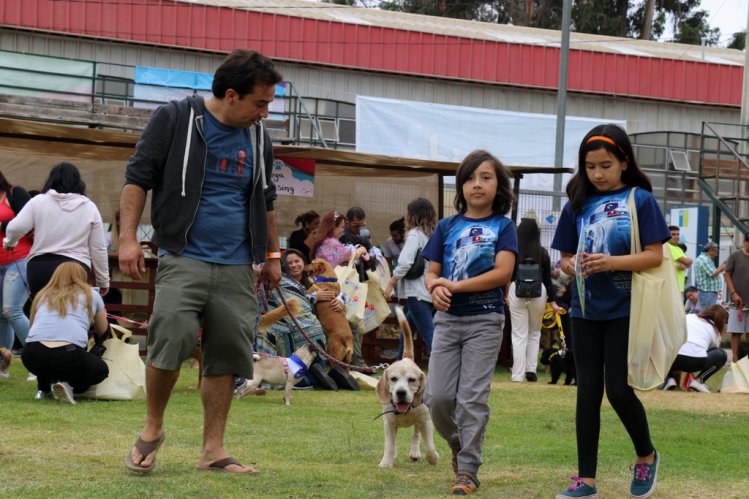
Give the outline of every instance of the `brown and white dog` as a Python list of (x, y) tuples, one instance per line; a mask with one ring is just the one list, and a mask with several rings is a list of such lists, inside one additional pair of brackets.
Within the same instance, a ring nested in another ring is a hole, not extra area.
[[(247, 395), (254, 393), (263, 382), (273, 385), (284, 385), (284, 403), (290, 406), (290, 397), (292, 389), (301, 379), (294, 376), (294, 363), (303, 363), (305, 371), (316, 358), (317, 352), (307, 343), (295, 351), (291, 359), (257, 353), (253, 355), (253, 378), (245, 380), (244, 384), (236, 390), (237, 400)], [(282, 305), (261, 315), (258, 327), (259, 332), (264, 332), (273, 324), (289, 316), (286, 308)], [(291, 312), (295, 315), (301, 312), (302, 308), (297, 298), (288, 298), (287, 303)]]
[[(326, 337), (327, 347), (327, 352), (336, 359), (345, 363), (350, 363), (353, 355), (353, 335), (344, 311), (336, 311), (331, 308), (329, 301), (318, 301), (315, 307), (316, 313)], [(304, 268), (312, 276), (330, 279), (336, 279), (336, 275), (330, 263), (323, 259), (315, 259)], [(328, 282), (316, 282), (315, 286), (319, 289), (332, 290), (336, 296), (340, 293), (340, 283), (332, 280)], [(335, 362), (331, 361), (331, 367), (335, 367)]]
[(395, 311), (404, 336), (404, 351), (402, 360), (395, 362), (384, 371), (377, 384), (376, 391), (383, 408), (384, 432), (384, 453), (379, 468), (391, 468), (396, 455), (396, 437), (398, 429), (414, 426), (414, 430), (409, 457), (413, 461), (420, 460), (420, 438), (424, 441), (427, 461), (434, 466), (438, 463), (439, 455), (434, 444), (432, 423), (428, 409), (423, 401), (426, 384), (426, 376), (414, 361), (413, 339), (409, 324), (400, 306), (396, 306)]

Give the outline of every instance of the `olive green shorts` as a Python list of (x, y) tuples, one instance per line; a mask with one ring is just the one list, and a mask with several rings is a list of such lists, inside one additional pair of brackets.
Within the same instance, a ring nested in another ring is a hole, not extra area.
[(160, 257), (156, 276), (154, 309), (148, 327), (148, 346), (147, 365), (166, 370), (178, 370), (184, 360), (192, 356), (196, 347), (198, 335), (202, 327), (203, 374), (208, 376), (230, 374), (252, 379), (252, 355), (253, 333), (258, 313), (258, 305), (255, 290), (256, 277), (251, 265), (224, 265), (209, 263), (191, 258), (168, 254)]

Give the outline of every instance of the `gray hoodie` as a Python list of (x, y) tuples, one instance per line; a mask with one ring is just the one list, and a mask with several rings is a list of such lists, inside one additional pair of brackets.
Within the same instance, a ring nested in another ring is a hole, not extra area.
[(14, 246), (20, 237), (34, 229), (34, 239), (28, 259), (44, 254), (53, 254), (65, 256), (81, 262), (94, 270), (98, 287), (109, 288), (109, 273), (106, 243), (101, 216), (95, 204), (84, 195), (68, 193), (59, 193), (51, 189), (45, 193), (38, 195), (31, 199), (11, 222), (7, 226), (6, 234), (7, 246)]

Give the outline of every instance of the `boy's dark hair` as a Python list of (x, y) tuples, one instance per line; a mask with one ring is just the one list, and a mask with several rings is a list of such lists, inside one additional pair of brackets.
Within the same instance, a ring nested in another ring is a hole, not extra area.
[(676, 230), (680, 231), (680, 227), (673, 225), (669, 225), (668, 228), (669, 231), (673, 231)]
[(685, 288), (684, 292), (685, 294), (691, 292), (696, 292), (698, 291), (696, 287), (692, 286), (689, 286)]
[(510, 179), (511, 175), (505, 166), (497, 158), (487, 151), (483, 150), (475, 150), (467, 155), (459, 166), (456, 172), (456, 192), (454, 202), (455, 209), (460, 213), (464, 213), (467, 208), (467, 203), (462, 191), (463, 186), (470, 176), (483, 162), (488, 161), (493, 164), (498, 183), (497, 190), (492, 206), (492, 212), (501, 215), (505, 215), (510, 209), (514, 200)]
[[(622, 128), (614, 124), (603, 124), (595, 127), (586, 134), (582, 141), (579, 149), (578, 168), (571, 180), (567, 184), (566, 191), (573, 212), (578, 213), (583, 205), (586, 197), (590, 194), (595, 192), (595, 188), (588, 178), (586, 170), (586, 158), (588, 153), (603, 148), (619, 160), (627, 164), (627, 169), (622, 172), (622, 182), (629, 187), (637, 187), (652, 192), (652, 186), (650, 180), (640, 169), (637, 163), (631, 143), (627, 134)], [(594, 137), (604, 137), (598, 140)], [(609, 139), (612, 143), (605, 139)]]
[(85, 195), (86, 186), (81, 178), (80, 173), (77, 167), (71, 163), (67, 162), (62, 162), (51, 168), (48, 178), (43, 187), (41, 192), (45, 193), (51, 189), (55, 190), (59, 193), (72, 193)]
[(283, 77), (275, 68), (272, 61), (267, 57), (255, 51), (244, 49), (234, 49), (224, 60), (215, 72), (212, 84), (212, 92), (215, 97), (220, 99), (225, 97), (227, 90), (231, 88), (237, 92), (241, 98), (253, 92), (256, 84), (271, 86), (281, 82)]

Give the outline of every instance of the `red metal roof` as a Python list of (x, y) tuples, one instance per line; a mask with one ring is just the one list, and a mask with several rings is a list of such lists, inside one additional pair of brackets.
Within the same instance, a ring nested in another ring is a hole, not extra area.
[[(535, 44), (515, 43), (346, 22), (339, 22), (285, 14), (283, 9), (258, 11), (191, 3), (156, 0), (3, 0), (0, 4), (0, 25), (111, 40), (211, 51), (227, 52), (237, 47), (249, 47), (277, 59), (366, 70), (548, 89), (556, 89), (560, 48)], [(744, 67), (737, 65), (570, 49), (568, 89), (572, 91), (740, 107)]]

